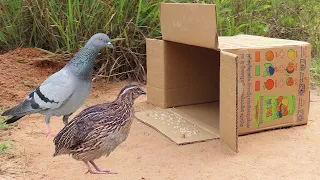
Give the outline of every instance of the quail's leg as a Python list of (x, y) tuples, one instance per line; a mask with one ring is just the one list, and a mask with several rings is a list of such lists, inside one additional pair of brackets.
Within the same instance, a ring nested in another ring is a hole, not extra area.
[(45, 134), (48, 138), (48, 136), (52, 136), (53, 137), (57, 135), (51, 133), (50, 130), (50, 125), (49, 124), (50, 120), (50, 116), (46, 116), (45, 118), (46, 128), (46, 133)]
[(94, 167), (97, 171), (102, 173), (109, 174), (119, 174), (116, 172), (112, 172), (108, 170), (105, 171), (100, 169), (93, 161), (89, 161)]
[(96, 171), (92, 170), (89, 164), (87, 164), (89, 163), (84, 161), (85, 165), (86, 165), (88, 170), (87, 173), (90, 172), (92, 174), (113, 174), (109, 172), (100, 171)]

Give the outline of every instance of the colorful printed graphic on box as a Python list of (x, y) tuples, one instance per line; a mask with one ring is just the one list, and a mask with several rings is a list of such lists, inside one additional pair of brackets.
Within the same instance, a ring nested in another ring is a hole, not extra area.
[(293, 62), (289, 62), (285, 70), (286, 70), (286, 74), (288, 75), (292, 74), (295, 70), (295, 64)]
[(286, 85), (289, 86), (293, 86), (295, 83), (293, 78), (291, 77), (287, 77), (286, 81)]
[(263, 74), (263, 77), (270, 76), (271, 76), (275, 73), (275, 69), (273, 65), (270, 63), (266, 63), (265, 65), (264, 63), (265, 69), (265, 70)]
[(282, 50), (280, 50), (280, 51), (276, 53), (276, 57), (280, 57), (282, 59), (285, 55), (284, 51)]
[(271, 90), (272, 90), (275, 84), (275, 83), (272, 79), (268, 79), (264, 84), (264, 89)]
[(254, 117), (255, 127), (258, 128), (263, 123), (269, 122), (280, 119), (286, 117), (293, 116), (296, 108), (296, 97), (295, 95), (283, 96), (263, 96), (262, 97), (260, 93), (257, 93), (255, 99)]
[(268, 61), (272, 61), (274, 58), (274, 53), (270, 50), (268, 51), (267, 51), (265, 55), (265, 59)]
[(296, 53), (293, 49), (289, 49), (288, 52), (288, 58), (293, 61), (295, 60)]
[[(248, 129), (255, 128), (261, 128), (262, 123), (266, 124), (262, 127), (268, 127), (268, 122), (280, 121), (282, 122), (286, 121), (295, 122), (304, 121), (306, 112), (304, 102), (305, 96), (308, 95), (307, 90), (308, 86), (305, 83), (309, 80), (306, 76), (307, 64), (306, 54), (304, 48), (293, 48), (261, 49), (242, 54), (239, 54), (239, 74), (241, 87), (244, 88), (239, 95), (239, 127)], [(239, 131), (246, 131), (248, 130), (242, 129)]]

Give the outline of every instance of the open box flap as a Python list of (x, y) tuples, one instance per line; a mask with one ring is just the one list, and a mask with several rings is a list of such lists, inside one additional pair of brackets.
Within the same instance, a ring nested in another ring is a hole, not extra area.
[[(165, 136), (172, 141), (179, 145), (188, 144), (206, 141), (219, 138), (218, 133), (215, 128), (213, 128), (202, 122), (198, 121), (197, 112), (202, 111), (206, 111), (207, 109), (217, 105), (218, 106), (220, 105), (217, 103), (215, 104), (207, 103), (208, 108), (204, 108), (203, 105), (198, 106), (196, 105), (191, 106), (188, 108), (184, 108), (180, 109), (180, 107), (175, 108), (161, 109), (152, 110), (139, 112), (135, 113), (135, 117), (140, 121), (156, 130)], [(212, 117), (212, 120), (218, 120), (218, 116), (215, 118)], [(216, 113), (210, 110), (209, 113), (211, 112)], [(205, 115), (208, 111), (204, 113)]]
[(220, 136), (221, 140), (229, 146), (233, 151), (238, 152), (238, 131), (237, 110), (238, 110), (237, 103), (237, 95), (238, 91), (237, 82), (238, 82), (237, 78), (237, 69), (238, 71), (237, 62), (238, 58), (236, 55), (222, 51), (221, 50), (220, 60), (221, 58), (220, 65), (220, 89), (223, 89), (220, 92)]
[(146, 55), (148, 60), (147, 61), (147, 69), (152, 69), (152, 71), (148, 71), (147, 76), (148, 83), (147, 85), (148, 93), (147, 100), (155, 105), (160, 106), (158, 107), (165, 108), (166, 106), (166, 101), (164, 97), (165, 91), (164, 92), (165, 82), (165, 65), (164, 61), (165, 57), (164, 50), (165, 46), (165, 42), (160, 40), (146, 38)]
[(162, 36), (163, 40), (171, 41), (185, 44), (203, 47), (218, 50), (218, 37), (217, 33), (216, 10), (216, 6), (213, 4), (207, 4), (185, 3), (160, 3), (160, 14), (161, 28)]

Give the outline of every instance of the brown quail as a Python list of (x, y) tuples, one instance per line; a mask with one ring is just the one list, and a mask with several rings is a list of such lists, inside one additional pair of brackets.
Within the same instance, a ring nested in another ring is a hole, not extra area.
[[(90, 173), (95, 174), (115, 174), (114, 172), (101, 170), (94, 162), (94, 160), (99, 158), (104, 155), (107, 156), (120, 144), (127, 138), (131, 125), (134, 113), (134, 100), (141, 95), (145, 95), (147, 93), (136, 85), (126, 85), (120, 92), (117, 98), (112, 102), (92, 106), (87, 108), (82, 111), (67, 124), (57, 135), (54, 139), (55, 149), (54, 157), (63, 154), (71, 154), (74, 159), (84, 162)], [(88, 162), (92, 164), (96, 171), (91, 168)]]

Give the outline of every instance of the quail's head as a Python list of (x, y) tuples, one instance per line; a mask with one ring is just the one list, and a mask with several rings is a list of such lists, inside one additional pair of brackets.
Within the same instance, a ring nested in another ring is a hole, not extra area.
[(134, 100), (140, 96), (141, 95), (146, 95), (146, 92), (143, 90), (137, 85), (128, 85), (126, 86), (120, 91), (119, 96), (122, 97), (131, 97), (133, 101)]

